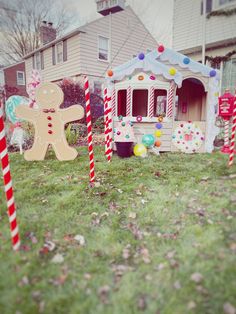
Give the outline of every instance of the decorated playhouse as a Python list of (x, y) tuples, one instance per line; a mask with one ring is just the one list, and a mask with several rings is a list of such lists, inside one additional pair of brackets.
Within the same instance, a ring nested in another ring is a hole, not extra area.
[(143, 135), (148, 134), (154, 134), (159, 129), (157, 137), (158, 149), (161, 151), (180, 151), (188, 153), (201, 152), (211, 152), (213, 149), (213, 142), (218, 132), (218, 128), (214, 125), (217, 114), (217, 107), (219, 91), (219, 83), (220, 75), (218, 71), (195, 61), (183, 55), (172, 50), (159, 45), (157, 49), (146, 54), (140, 53), (137, 57), (122, 65), (107, 72), (106, 80), (107, 98), (111, 109), (112, 123), (112, 129), (114, 133), (121, 119), (131, 121), (134, 126), (135, 143), (141, 143)]

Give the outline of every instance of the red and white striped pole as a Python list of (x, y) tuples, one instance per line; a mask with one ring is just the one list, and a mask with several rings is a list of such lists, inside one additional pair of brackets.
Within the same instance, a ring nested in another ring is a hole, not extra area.
[(127, 90), (127, 94), (126, 109), (126, 116), (131, 116), (131, 86), (128, 86)]
[(172, 118), (173, 116), (173, 103), (174, 95), (175, 85), (173, 81), (170, 86), (170, 88), (168, 92), (168, 97), (167, 112), (167, 116), (168, 118)]
[(111, 158), (112, 149), (111, 148), (111, 140), (112, 142), (111, 135), (111, 131), (112, 133), (111, 126), (111, 109), (109, 106), (110, 99), (108, 96), (108, 91), (106, 87), (104, 90), (104, 122), (105, 140), (105, 154), (107, 158), (108, 162), (110, 162)]
[(11, 234), (12, 244), (14, 250), (18, 250), (20, 246), (20, 241), (18, 227), (16, 217), (16, 211), (14, 199), (14, 198), (11, 175), (10, 170), (9, 159), (8, 155), (6, 139), (4, 125), (3, 117), (3, 113), (1, 109), (0, 110), (0, 156), (2, 167), (3, 178), (4, 182), (5, 192), (7, 203), (8, 211), (8, 215), (10, 223)]
[(234, 152), (235, 145), (235, 140), (236, 124), (236, 98), (234, 102), (233, 117), (232, 129), (231, 136), (230, 149), (229, 160), (229, 164), (227, 165), (232, 166), (233, 164), (234, 157), (235, 151)]
[(153, 117), (154, 115), (154, 87), (152, 86), (150, 90), (150, 94), (149, 101), (150, 99), (149, 104), (149, 108), (148, 117)]
[(88, 140), (88, 146), (90, 165), (90, 183), (94, 183), (95, 177), (95, 171), (94, 158), (93, 145), (92, 130), (91, 113), (90, 100), (89, 83), (87, 75), (84, 80), (85, 97), (86, 103), (86, 120), (87, 124)]
[(109, 95), (109, 90), (108, 92), (107, 100), (108, 106), (108, 127), (107, 131), (109, 136), (108, 151), (107, 154), (108, 152), (107, 158), (109, 162), (111, 161), (112, 153), (113, 153), (112, 146), (112, 108), (111, 99), (111, 95)]
[(112, 105), (112, 117), (116, 116), (116, 92), (115, 88), (113, 88), (112, 93), (112, 97), (111, 101)]

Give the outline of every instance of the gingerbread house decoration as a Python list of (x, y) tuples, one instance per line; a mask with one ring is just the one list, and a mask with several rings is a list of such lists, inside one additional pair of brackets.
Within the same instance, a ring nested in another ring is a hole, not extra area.
[(109, 106), (111, 107), (113, 128), (114, 130), (118, 124), (121, 117), (134, 123), (135, 142), (139, 143), (144, 134), (152, 134), (156, 124), (161, 121), (161, 126), (160, 151), (180, 151), (189, 153), (198, 152), (211, 152), (213, 149), (213, 142), (215, 137), (218, 133), (218, 129), (215, 125), (215, 121), (217, 114), (217, 107), (219, 91), (219, 83), (220, 75), (219, 71), (192, 60), (186, 56), (159, 45), (155, 50), (146, 54), (142, 53), (128, 62), (116, 68), (107, 71), (106, 82), (106, 87), (110, 96)]

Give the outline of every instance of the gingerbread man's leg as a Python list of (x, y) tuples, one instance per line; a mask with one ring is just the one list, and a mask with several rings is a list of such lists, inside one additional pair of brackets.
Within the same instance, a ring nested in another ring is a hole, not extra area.
[(31, 161), (36, 160), (44, 160), (47, 150), (48, 146), (48, 143), (41, 142), (39, 138), (35, 137), (34, 142), (32, 148), (26, 151), (25, 152), (24, 156), (25, 160)]
[(64, 141), (61, 141), (57, 142), (52, 144), (52, 145), (54, 149), (57, 159), (63, 161), (73, 160), (77, 157), (78, 153), (77, 150), (71, 147), (67, 144), (68, 143)]

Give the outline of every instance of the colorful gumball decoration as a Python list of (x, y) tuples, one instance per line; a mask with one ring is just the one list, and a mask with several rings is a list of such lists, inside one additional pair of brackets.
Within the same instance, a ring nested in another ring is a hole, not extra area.
[(172, 66), (169, 70), (169, 74), (172, 76), (174, 76), (177, 72), (178, 71), (174, 68)]
[(156, 123), (155, 127), (157, 128), (155, 129), (162, 129), (162, 127), (163, 127), (161, 123)]
[(141, 60), (144, 60), (145, 56), (145, 54), (143, 53), (139, 53), (138, 57), (140, 61)]
[(111, 69), (107, 71), (107, 75), (110, 77), (114, 76), (112, 75), (114, 74), (112, 70)]
[(190, 59), (187, 57), (186, 56), (183, 60), (183, 62), (186, 66), (187, 65), (190, 63)]
[(157, 137), (161, 137), (162, 136), (162, 132), (160, 130), (156, 130), (155, 133), (156, 138)]
[(147, 147), (150, 147), (154, 145), (155, 139), (153, 135), (151, 134), (147, 134), (143, 135), (142, 139), (142, 143)]
[(136, 120), (137, 122), (141, 122), (142, 120), (142, 115), (141, 117), (140, 115), (136, 117)]
[(140, 81), (144, 80), (144, 76), (143, 75), (139, 75), (138, 77), (138, 81), (139, 79)]
[(158, 48), (158, 52), (162, 53), (162, 51), (163, 53), (165, 49), (163, 45), (159, 45)]
[(143, 144), (137, 144), (134, 146), (134, 150), (133, 151), (135, 156), (138, 156), (145, 157), (147, 153), (147, 149), (145, 145)]
[(163, 117), (161, 116), (160, 116), (156, 119), (160, 122), (164, 121), (163, 120)]
[(216, 75), (217, 74), (215, 70), (214, 69), (210, 71), (209, 76), (211, 77), (215, 77)]
[(162, 141), (159, 140), (155, 141), (155, 145), (156, 147), (160, 147), (161, 146), (161, 142)]

